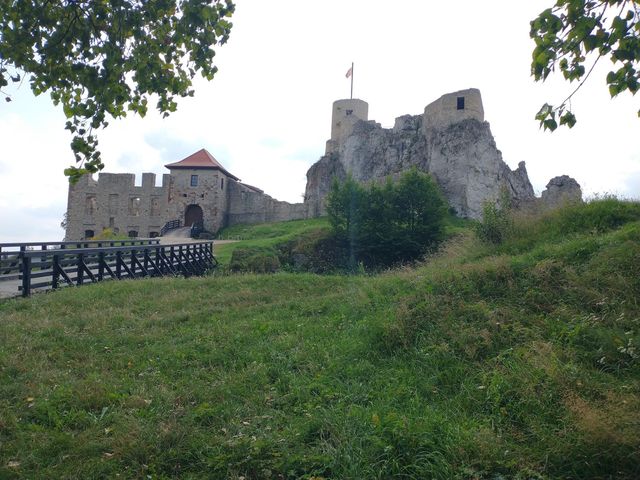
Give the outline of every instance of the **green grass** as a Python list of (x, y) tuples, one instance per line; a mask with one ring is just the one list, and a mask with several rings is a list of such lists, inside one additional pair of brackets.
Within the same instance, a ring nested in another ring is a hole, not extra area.
[(132, 478), (359, 479), (366, 478), (507, 479), (634, 479), (640, 477), (640, 222), (631, 220), (599, 230), (588, 228), (551, 240), (543, 232), (512, 253), (480, 245), (465, 226), (424, 264), (371, 276), (321, 276), (306, 274), (244, 275), (114, 282), (0, 302), (0, 478)]
[(237, 248), (253, 248), (270, 250), (278, 245), (292, 240), (301, 235), (315, 231), (329, 229), (329, 224), (326, 216), (321, 218), (254, 225), (236, 225), (225, 229), (220, 232), (217, 238), (221, 240), (238, 240), (238, 242), (219, 245), (215, 246), (215, 256), (222, 266), (229, 266), (233, 251)]

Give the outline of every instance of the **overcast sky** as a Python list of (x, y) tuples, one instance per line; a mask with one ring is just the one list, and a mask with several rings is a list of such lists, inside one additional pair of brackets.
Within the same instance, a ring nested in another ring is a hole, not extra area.
[[(528, 36), (530, 20), (554, 2), (550, 0), (530, 0), (523, 2), (460, 0), (449, 2), (358, 0), (289, 1), (238, 0), (229, 43), (217, 49), (216, 64), (220, 70), (212, 82), (197, 81), (195, 98), (180, 100), (178, 112), (165, 119), (151, 111), (144, 119), (133, 116), (113, 122), (99, 136), (106, 172), (143, 172), (168, 173), (163, 165), (177, 161), (204, 147), (232, 173), (278, 199), (299, 203), (304, 193), (307, 169), (322, 156), (330, 131), (331, 102), (349, 96), (349, 83), (344, 74), (355, 61), (354, 96), (369, 102), (369, 117), (390, 128), (398, 115), (422, 113), (425, 106), (445, 93), (472, 87), (481, 89), (486, 117), (505, 160), (513, 169), (523, 159), (538, 195), (552, 176), (567, 174), (577, 179), (586, 194), (611, 193), (640, 199), (640, 120), (637, 116), (640, 100), (625, 93), (611, 101), (603, 78), (610, 66), (605, 62), (573, 100), (573, 110), (579, 122), (572, 130), (559, 130), (552, 134), (540, 131), (533, 116), (544, 102), (559, 104), (573, 87), (558, 78), (536, 85), (529, 74), (532, 43)], [(19, 90), (11, 90), (13, 101), (0, 103), (0, 241), (60, 240), (64, 234), (59, 225), (67, 206), (67, 182), (62, 170), (73, 162), (61, 108), (53, 107), (47, 94), (34, 98), (26, 84)]]

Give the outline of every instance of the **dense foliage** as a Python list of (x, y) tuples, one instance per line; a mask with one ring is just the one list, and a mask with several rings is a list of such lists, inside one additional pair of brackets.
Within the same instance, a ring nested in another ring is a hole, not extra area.
[(570, 100), (592, 72), (595, 66), (601, 58), (608, 57), (615, 68), (607, 74), (606, 81), (612, 98), (625, 90), (635, 95), (640, 87), (640, 73), (638, 69), (640, 60), (640, 0), (557, 0), (554, 7), (544, 10), (531, 24), (531, 37), (535, 40), (536, 46), (533, 52), (532, 73), (536, 81), (544, 80), (558, 67), (567, 81), (580, 81), (577, 88), (557, 107), (546, 103), (538, 113), (537, 118), (544, 129), (555, 130), (559, 124), (571, 127), (577, 122), (570, 108)]
[(327, 212), (336, 239), (348, 250), (350, 267), (353, 267), (361, 262), (367, 265), (376, 265), (383, 266), (416, 259), (441, 242), (444, 236), (444, 221), (447, 214), (447, 206), (437, 186), (430, 176), (420, 173), (415, 169), (405, 173), (396, 183), (389, 181), (382, 186), (374, 184), (365, 187), (349, 177), (342, 183), (335, 181), (327, 200)]
[(62, 104), (67, 119), (66, 128), (74, 135), (71, 146), (80, 168), (73, 166), (64, 171), (73, 180), (88, 172), (95, 172), (103, 168), (94, 129), (107, 126), (109, 116), (113, 118), (123, 117), (130, 111), (145, 116), (149, 99), (157, 96), (157, 109), (166, 116), (177, 109), (176, 97), (193, 96), (192, 80), (198, 72), (210, 81), (218, 69), (212, 64), (215, 53), (212, 47), (226, 43), (232, 24), (227, 20), (235, 9), (231, 0), (165, 0), (159, 1), (137, 0), (65, 0), (52, 2), (45, 0), (0, 0), (0, 89), (10, 83), (19, 83), (27, 78), (35, 95), (49, 91), (54, 104)]

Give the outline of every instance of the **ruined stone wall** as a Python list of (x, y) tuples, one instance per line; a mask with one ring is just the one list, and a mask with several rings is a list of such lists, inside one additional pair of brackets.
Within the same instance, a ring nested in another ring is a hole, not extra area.
[(135, 186), (135, 174), (117, 174), (101, 173), (96, 181), (89, 175), (85, 175), (75, 184), (69, 187), (67, 215), (67, 226), (65, 240), (69, 241), (82, 239), (99, 234), (106, 228), (111, 228), (117, 233), (125, 235), (134, 234), (139, 237), (147, 237), (158, 235), (166, 220), (168, 201), (169, 175), (163, 175), (162, 186), (155, 187), (156, 176), (152, 173), (143, 173), (141, 186)]
[(285, 202), (276, 200), (257, 189), (245, 185), (239, 182), (231, 181), (228, 192), (229, 198), (227, 220), (227, 225), (244, 224), (251, 224), (301, 219), (307, 218), (307, 207), (304, 203), (292, 204)]
[(474, 119), (480, 122), (484, 122), (484, 111), (480, 91), (477, 89), (467, 89), (443, 95), (442, 97), (428, 105), (424, 111), (424, 126), (425, 132), (434, 129), (442, 129), (466, 119)]

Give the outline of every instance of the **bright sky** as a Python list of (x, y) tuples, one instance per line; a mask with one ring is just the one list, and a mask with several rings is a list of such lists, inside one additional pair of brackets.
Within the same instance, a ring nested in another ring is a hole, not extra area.
[[(238, 0), (230, 42), (217, 50), (218, 73), (212, 82), (197, 81), (195, 98), (180, 100), (178, 112), (163, 120), (156, 113), (114, 121), (98, 136), (107, 172), (166, 173), (163, 164), (178, 161), (203, 147), (210, 151), (230, 172), (278, 199), (299, 203), (304, 193), (307, 169), (322, 156), (330, 132), (331, 102), (349, 96), (349, 81), (344, 77), (352, 61), (356, 63), (354, 96), (369, 102), (369, 117), (390, 128), (396, 116), (422, 113), (425, 106), (443, 94), (470, 87), (481, 89), (486, 116), (505, 161), (513, 168), (524, 159), (534, 188), (538, 194), (552, 177), (566, 173), (577, 179), (586, 194), (609, 193), (640, 199), (640, 120), (637, 116), (640, 100), (626, 93), (611, 101), (603, 79), (610, 66), (605, 62), (573, 100), (573, 110), (579, 122), (572, 130), (563, 129), (551, 134), (540, 131), (533, 116), (544, 102), (559, 104), (573, 88), (559, 78), (536, 85), (528, 73), (533, 42), (528, 37), (530, 21), (554, 0), (532, 0), (515, 3), (504, 0), (433, 2), (410, 0), (325, 0), (317, 2), (294, 0)], [(60, 240), (64, 233), (59, 226), (67, 206), (67, 182), (62, 170), (73, 162), (61, 107), (53, 107), (47, 94), (34, 98), (25, 82), (20, 91), (11, 90), (13, 101), (0, 103), (0, 242), (15, 241)]]

